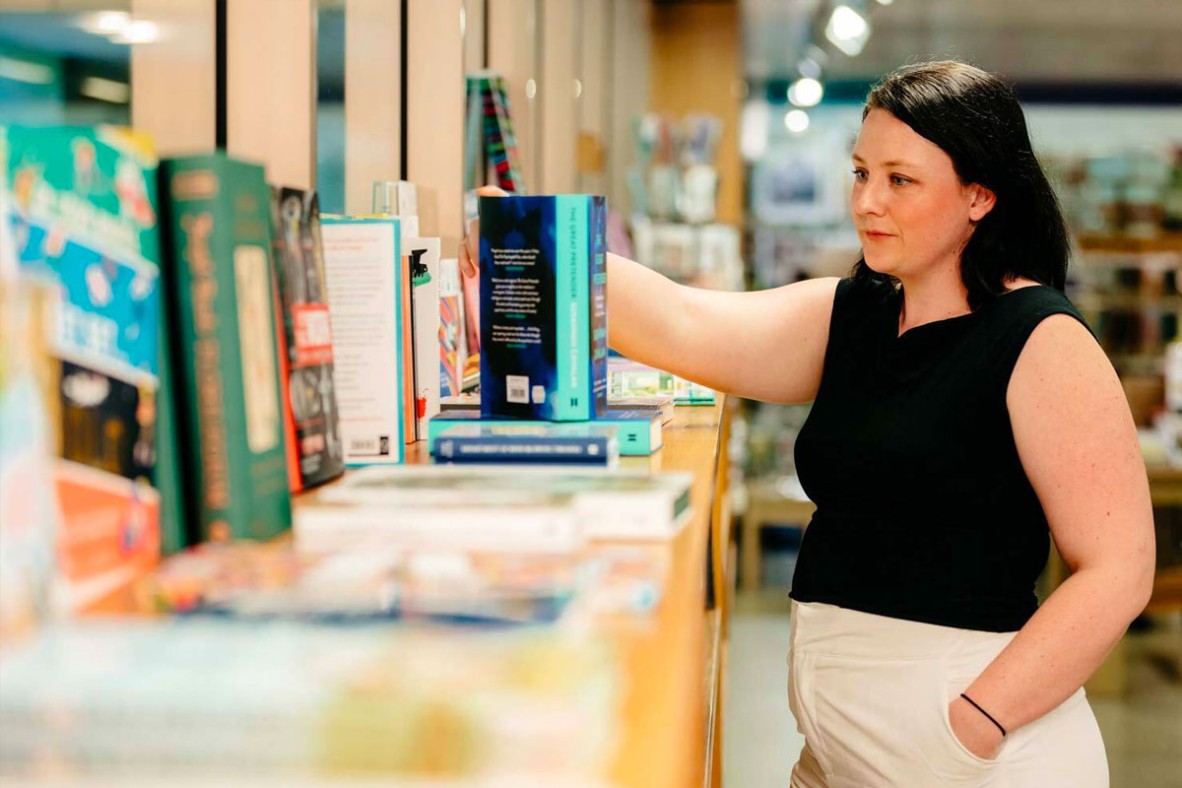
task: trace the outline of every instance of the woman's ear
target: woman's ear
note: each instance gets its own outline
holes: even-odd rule
[[[996,196],[993,191],[979,184],[972,184],[968,187],[971,200],[969,207],[969,218],[974,223],[980,222],[994,207],[996,203]]]

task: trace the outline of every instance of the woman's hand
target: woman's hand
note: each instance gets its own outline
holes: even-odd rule
[[[1000,749],[1004,738],[1000,730],[980,712],[961,697],[957,697],[950,703],[948,711],[950,724],[953,735],[969,752],[985,760],[993,760]]]
[[[459,262],[462,274],[467,277],[473,277],[478,273],[479,250],[479,217],[469,224],[466,235],[459,251]],[[477,195],[483,197],[498,197],[509,196],[509,193],[495,186],[488,185],[477,188]]]

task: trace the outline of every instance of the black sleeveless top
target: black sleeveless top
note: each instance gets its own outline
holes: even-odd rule
[[[1006,393],[1012,370],[1030,334],[1044,318],[1061,312],[1085,321],[1062,293],[1041,285],[1008,292],[971,313],[918,326],[898,337],[901,296],[890,286],[844,279],[837,286],[820,389],[796,442],[796,464],[802,486],[818,508],[803,537],[790,596],[800,602],[822,602],[869,613],[960,628],[1003,632],[1018,630],[1038,608],[1033,586],[1049,554],[1049,532],[1046,517],[1020,462],[1006,405]]]

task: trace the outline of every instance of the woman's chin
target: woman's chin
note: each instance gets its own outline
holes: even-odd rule
[[[880,255],[867,254],[863,250],[863,258],[867,266],[876,273],[884,275],[895,275],[896,271],[896,267],[891,260],[887,259]]]

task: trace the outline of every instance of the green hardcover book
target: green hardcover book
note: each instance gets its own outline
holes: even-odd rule
[[[270,192],[261,167],[213,154],[168,160],[162,164],[163,192],[169,199],[170,254],[166,256],[165,279],[175,310],[175,370],[181,417],[190,509],[200,539],[268,539],[290,528],[291,513],[274,306],[276,301],[271,268]]]

